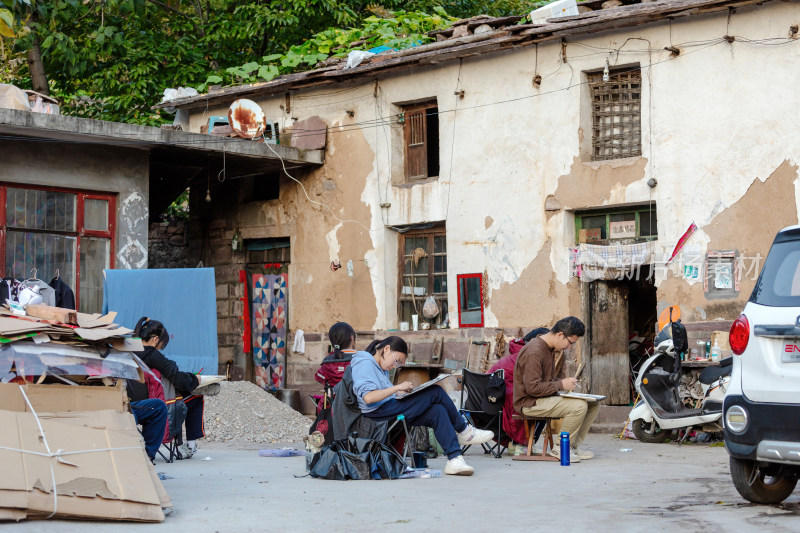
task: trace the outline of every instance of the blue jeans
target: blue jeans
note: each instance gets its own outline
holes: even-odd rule
[[[167,421],[167,407],[164,401],[157,399],[146,400],[131,402],[131,410],[135,418],[137,424],[142,425],[142,435],[144,439],[146,452],[150,459],[154,460],[157,452],[164,438]]]
[[[451,399],[440,386],[432,386],[405,399],[398,400],[393,398],[380,405],[376,410],[363,414],[368,417],[380,421],[392,419],[403,413],[408,424],[412,426],[425,426],[433,428],[436,439],[450,460],[462,454],[456,433],[465,430],[467,425]]]

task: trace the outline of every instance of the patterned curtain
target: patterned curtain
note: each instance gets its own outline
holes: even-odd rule
[[[264,269],[264,272],[251,272],[252,302],[252,341],[256,383],[264,389],[271,390],[283,388],[285,381],[288,296],[288,273],[279,269]]]

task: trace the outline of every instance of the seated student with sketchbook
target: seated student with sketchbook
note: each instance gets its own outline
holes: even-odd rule
[[[550,331],[531,340],[520,352],[514,370],[514,381],[513,394],[515,411],[527,416],[552,417],[562,418],[562,430],[570,433],[570,462],[592,459],[593,453],[579,448],[586,436],[599,411],[600,406],[598,401],[564,397],[558,393],[563,390],[571,391],[577,384],[576,378],[565,378],[565,364],[561,365],[560,369],[555,368],[555,352],[567,350],[585,334],[585,325],[575,317],[570,316],[559,320]],[[560,448],[557,443],[549,454],[560,459]]]
[[[430,386],[403,398],[402,393],[409,393],[415,387],[408,381],[393,386],[389,378],[389,370],[405,364],[408,350],[406,342],[401,337],[391,336],[385,339],[373,341],[366,350],[357,352],[351,362],[354,391],[361,411],[365,416],[379,421],[390,420],[403,413],[409,425],[432,427],[437,440],[449,458],[443,472],[453,475],[473,475],[474,469],[465,463],[461,450],[462,445],[483,443],[493,439],[494,435],[491,431],[481,430],[467,424],[446,392],[440,386]]]
[[[169,399],[180,395],[187,409],[185,422],[186,436],[186,442],[180,446],[181,458],[189,460],[197,451],[197,440],[205,436],[203,423],[204,399],[201,394],[189,395],[199,384],[199,379],[197,375],[187,372],[180,371],[177,364],[161,352],[167,345],[169,341],[169,334],[164,325],[159,321],[143,317],[137,322],[133,335],[141,338],[145,350],[136,353],[149,368],[159,372],[165,382],[165,392]],[[146,384],[128,380],[127,389],[131,404],[148,399],[149,392]],[[169,385],[175,390],[166,390]],[[162,425],[161,433],[163,438],[164,430]]]

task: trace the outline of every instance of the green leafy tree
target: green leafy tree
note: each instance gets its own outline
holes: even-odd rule
[[[199,88],[202,92],[208,85],[221,83],[230,84],[252,83],[258,81],[269,81],[280,75],[302,70],[307,70],[332,57],[342,58],[355,50],[368,50],[380,46],[384,46],[395,49],[404,49],[429,42],[433,39],[426,34],[430,31],[447,27],[454,20],[442,8],[437,6],[432,14],[417,12],[398,11],[394,12],[380,11],[381,16],[372,15],[363,20],[360,26],[348,29],[330,28],[313,35],[301,44],[290,46],[285,53],[274,53],[238,66],[234,66],[211,74]]]
[[[399,48],[426,41],[425,32],[450,22],[439,6],[460,17],[486,12],[494,15],[511,13],[524,3],[511,0],[450,2],[439,0],[402,1],[388,0],[375,7],[366,1],[313,0],[0,0],[0,80],[53,95],[60,100],[65,114],[117,121],[156,125],[172,118],[149,108],[160,100],[164,88],[271,79],[286,72],[311,68],[332,55],[346,54],[353,42],[363,41],[361,47],[381,44]],[[385,14],[401,7],[398,17]]]

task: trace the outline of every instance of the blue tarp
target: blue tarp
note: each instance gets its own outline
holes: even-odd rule
[[[181,371],[198,372],[202,368],[204,374],[216,374],[218,370],[218,349],[215,282],[214,268],[175,269],[104,270],[104,291],[103,312],[114,311],[118,312],[115,322],[133,330],[140,317],[145,316],[163,323],[170,335],[170,341],[163,353],[178,364]]]

